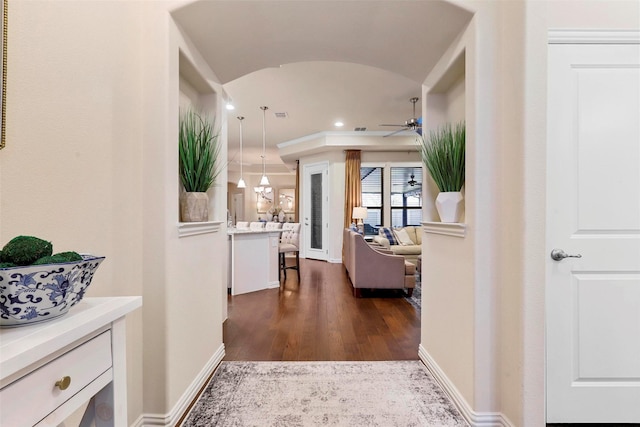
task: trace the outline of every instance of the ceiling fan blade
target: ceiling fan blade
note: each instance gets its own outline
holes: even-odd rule
[[[404,127],[407,125],[403,124],[380,124],[377,126],[393,126],[397,127],[399,126]]]
[[[396,134],[404,131],[408,129],[405,127],[401,128],[403,129],[399,129],[389,134],[383,136],[383,137],[387,137],[392,136]]]

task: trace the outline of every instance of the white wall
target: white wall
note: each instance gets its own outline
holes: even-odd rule
[[[457,52],[466,49],[465,104],[467,128],[466,238],[425,237],[423,247],[423,276],[428,284],[423,291],[422,343],[466,402],[475,418],[519,426],[539,426],[545,424],[544,397],[544,340],[545,202],[546,78],[547,30],[563,28],[639,29],[640,3],[633,1],[533,1],[491,2],[462,0],[453,2],[476,12],[471,24],[425,82],[426,92],[453,62]],[[473,342],[473,349],[460,354],[458,340]],[[429,114],[427,99],[426,127],[446,115]],[[431,315],[444,300],[447,311]],[[455,271],[447,273],[444,269],[453,267]]]
[[[476,250],[478,236],[477,229],[483,227],[478,203],[484,202],[476,196],[482,187],[476,178],[483,166],[478,164],[477,153],[487,145],[481,130],[476,126],[475,113],[476,74],[479,66],[474,45],[477,17],[474,18],[469,27],[452,45],[426,79],[424,85],[424,136],[446,123],[454,123],[467,118],[467,140],[465,198],[465,214],[460,219],[467,226],[466,236],[462,238],[428,233],[423,236],[422,259],[423,306],[422,317],[421,345],[435,364],[442,370],[464,400],[477,412],[486,402],[481,401],[481,396],[494,393],[491,384],[478,378],[479,369],[491,369],[491,367],[477,367],[478,360],[484,350],[484,345],[479,345],[475,337],[479,326],[476,321],[479,314],[477,294],[479,288],[487,284],[480,281],[476,270],[478,261]],[[439,190],[426,170],[426,177],[423,192],[423,217],[425,221],[440,221],[435,207],[435,199]],[[478,393],[479,382],[486,388],[483,393]],[[486,327],[486,318],[480,327]],[[466,55],[466,61],[460,61]]]
[[[143,308],[128,317],[127,338],[129,421],[134,422],[143,412],[163,421],[179,415],[173,409],[222,345],[222,306],[226,267],[226,234],[222,232],[186,238],[177,238],[178,210],[177,140],[178,86],[178,47],[182,48],[215,87],[215,78],[171,22],[166,2],[29,1],[11,2],[9,33],[10,70],[8,77],[7,146],[0,154],[1,212],[0,240],[4,242],[21,233],[41,236],[52,241],[58,250],[77,250],[106,256],[86,296],[143,295]],[[226,188],[211,191],[215,206],[213,217],[224,220]]]
[[[88,297],[104,296],[141,295],[145,270],[143,255],[144,240],[142,234],[144,194],[142,169],[144,121],[140,78],[143,66],[140,50],[142,35],[139,29],[143,18],[141,4],[136,2],[11,1],[9,13],[9,68],[7,86],[7,147],[0,152],[1,217],[0,244],[19,234],[37,235],[52,241],[56,251],[73,250],[106,256],[87,292]],[[143,355],[142,311],[138,310],[127,318],[127,352],[130,420],[142,412]]]

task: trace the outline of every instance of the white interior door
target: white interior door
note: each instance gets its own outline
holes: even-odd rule
[[[328,234],[329,228],[328,205],[329,201],[328,192],[328,163],[324,162],[319,164],[305,165],[303,171],[303,192],[304,206],[302,218],[302,226],[305,244],[305,257],[307,258],[328,261]]]
[[[549,51],[548,108],[547,245],[549,253],[555,248],[580,257],[555,261],[548,256],[546,273],[547,339],[547,421],[557,423],[640,423],[640,49],[640,45],[574,45],[550,44]]]

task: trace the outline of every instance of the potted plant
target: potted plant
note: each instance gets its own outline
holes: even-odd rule
[[[219,157],[222,148],[220,143],[219,134],[214,131],[215,120],[204,117],[190,109],[180,116],[179,129],[179,173],[184,192],[181,193],[180,204],[181,222],[201,222],[208,221],[208,213],[209,199],[206,192],[214,183],[222,169]]]
[[[453,126],[447,124],[431,132],[428,141],[423,138],[419,141],[419,149],[423,162],[440,191],[436,199],[436,208],[442,222],[458,222],[461,211],[463,197],[461,191],[465,181],[465,125],[463,121]]]

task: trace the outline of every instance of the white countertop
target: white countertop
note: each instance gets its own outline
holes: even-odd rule
[[[268,230],[264,229],[260,230],[242,229],[230,228],[227,231],[228,234],[263,234],[276,233],[280,233],[284,231],[283,229],[278,229]]]

